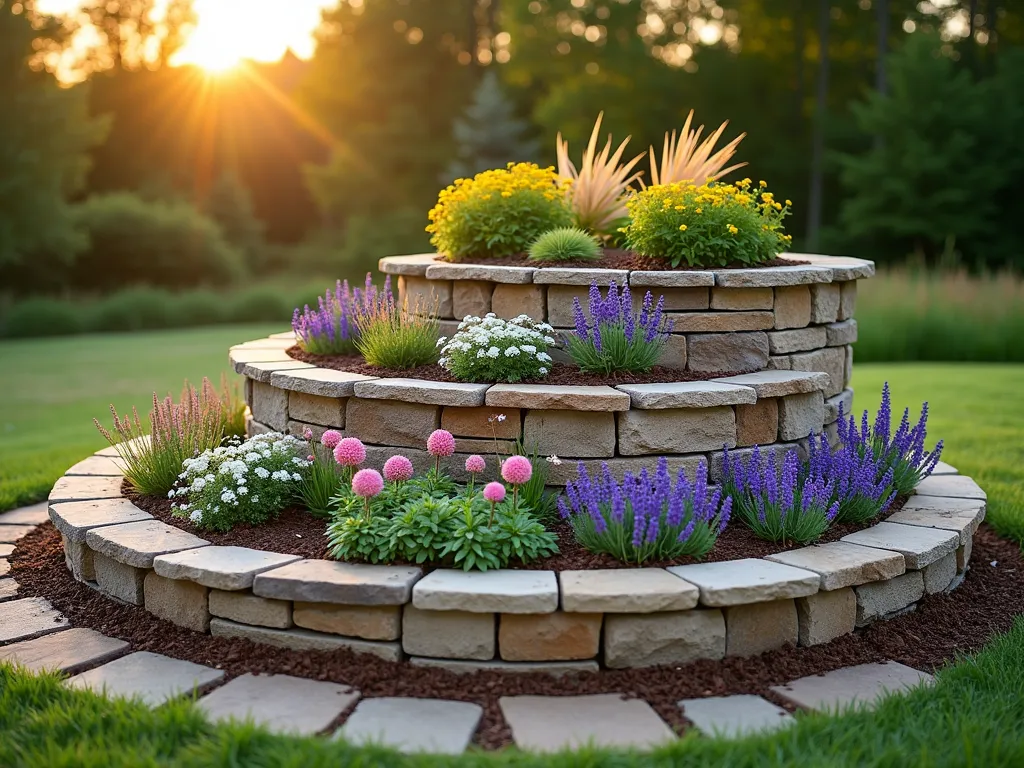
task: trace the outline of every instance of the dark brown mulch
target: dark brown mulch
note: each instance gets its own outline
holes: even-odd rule
[[[756,269],[768,267],[802,265],[810,262],[777,258],[770,261],[756,264],[733,263],[726,266],[701,267],[672,267],[667,260],[641,256],[628,250],[612,248],[604,248],[599,259],[591,260],[543,261],[530,260],[526,253],[505,256],[467,257],[458,263],[497,266],[598,268],[607,269],[654,271],[696,271],[742,269]],[[438,261],[446,261],[439,256]]]
[[[508,745],[512,740],[497,703],[501,695],[570,695],[622,692],[647,700],[665,720],[681,730],[686,725],[674,702],[684,698],[744,693],[773,697],[768,688],[797,678],[857,664],[892,660],[929,671],[952,660],[956,654],[979,650],[993,635],[1010,630],[1014,617],[1024,611],[1024,561],[1018,544],[999,538],[986,524],[976,533],[971,568],[963,584],[952,593],[927,597],[915,612],[877,624],[827,644],[808,648],[788,647],[754,657],[695,662],[687,665],[624,670],[606,670],[560,679],[541,674],[477,673],[465,676],[341,651],[330,652],[294,651],[194,633],[153,617],[141,608],[118,603],[75,581],[65,567],[60,534],[47,522],[20,541],[11,557],[12,574],[19,583],[19,595],[45,597],[76,626],[87,627],[130,642],[132,651],[147,650],[223,669],[229,679],[246,673],[275,672],[347,684],[359,689],[364,696],[418,696],[477,702],[485,708],[475,743],[492,749]]]
[[[582,372],[575,364],[555,363],[548,375],[542,378],[522,380],[524,384],[573,385],[605,385],[705,381],[722,377],[739,375],[752,372],[752,370],[724,372],[696,372],[656,366],[646,373],[614,372],[610,374],[595,374]],[[360,355],[317,355],[306,352],[297,345],[287,348],[286,353],[294,359],[321,367],[383,378],[407,378],[447,382],[459,382],[452,374],[437,364],[424,365],[410,369],[395,369],[375,367],[366,363]]]

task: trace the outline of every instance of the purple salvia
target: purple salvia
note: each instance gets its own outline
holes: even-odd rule
[[[578,297],[573,297],[573,312],[575,328],[575,332],[578,338],[585,341],[589,338],[588,328],[583,310]]]
[[[568,520],[570,517],[570,510],[566,503],[565,497],[559,496],[557,500],[557,506],[559,517],[563,520]]]
[[[691,519],[678,535],[677,541],[682,542],[688,541],[694,532],[696,525],[696,519],[692,518]]]

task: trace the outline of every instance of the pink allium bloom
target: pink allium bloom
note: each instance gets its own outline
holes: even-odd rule
[[[366,459],[366,449],[358,438],[343,438],[338,443],[334,449],[334,456],[337,463],[343,466],[358,466]]]
[[[352,480],[352,491],[357,495],[366,498],[372,497],[378,494],[382,491],[384,482],[380,473],[373,469],[363,469],[356,472]]]
[[[478,473],[484,471],[486,464],[484,458],[479,455],[471,455],[466,459],[465,466],[466,471],[472,473]]]
[[[500,483],[495,481],[487,484],[483,490],[483,496],[485,500],[494,503],[498,503],[504,500],[506,493],[506,488]]]
[[[395,482],[402,482],[411,479],[414,473],[414,468],[411,461],[407,457],[400,455],[396,455],[389,458],[385,463],[383,468],[383,472],[385,479]]]
[[[515,455],[506,459],[502,465],[501,472],[502,477],[508,482],[513,485],[522,485],[529,481],[532,475],[532,463],[524,456]]]
[[[326,430],[321,437],[321,443],[330,450],[332,450],[342,441],[342,434],[336,430]]]
[[[436,457],[450,457],[455,451],[455,440],[452,434],[446,430],[439,429],[432,432],[427,441],[427,449],[430,454]]]

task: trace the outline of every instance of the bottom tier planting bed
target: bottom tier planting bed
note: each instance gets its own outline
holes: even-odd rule
[[[927,596],[955,589],[965,575],[974,535],[986,512],[985,493],[970,479],[941,463],[899,510],[881,522],[830,543],[785,551],[767,557],[656,568],[561,571],[503,569],[483,572],[333,562],[230,546],[211,546],[207,540],[155,519],[122,495],[123,479],[115,449],[107,449],[71,468],[50,493],[49,517],[61,534],[67,566],[77,579],[112,597],[191,630],[291,649],[325,651],[349,649],[391,660],[458,671],[485,669],[562,674],[754,655],[787,645],[816,646],[911,609]]]

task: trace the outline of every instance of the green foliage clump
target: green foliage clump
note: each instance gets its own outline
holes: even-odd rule
[[[674,267],[684,266],[701,267],[756,264],[772,260],[787,247],[792,238],[782,232],[782,221],[789,212],[789,200],[784,204],[777,202],[762,180],[759,189],[751,189],[750,178],[731,184],[709,183],[698,187],[685,182],[648,187],[626,201],[631,220],[621,229],[627,247],[642,256],[666,260]]]
[[[573,216],[566,199],[568,181],[559,177],[551,167],[543,169],[532,163],[510,163],[506,169],[496,169],[483,172],[470,179],[461,178],[440,192],[437,203],[428,214],[430,221],[426,231],[432,234],[431,243],[451,262],[471,257],[511,255],[524,252],[537,237],[548,230],[572,226]]]
[[[399,308],[389,293],[354,317],[358,332],[354,345],[369,366],[391,369],[409,369],[434,362],[437,358],[438,320],[435,312],[421,305]]]
[[[3,335],[12,338],[19,338],[69,335],[82,332],[86,327],[86,320],[80,308],[68,302],[55,299],[33,298],[15,304],[7,313],[2,323]]]
[[[551,230],[540,235],[529,247],[528,254],[531,260],[541,262],[550,261],[555,262],[560,261],[597,260],[601,254],[600,246],[596,238],[585,231],[575,227],[565,227]]]
[[[542,377],[549,373],[553,361],[546,349],[555,342],[553,328],[545,323],[537,323],[524,314],[510,320],[499,319],[491,312],[483,318],[469,316],[464,319],[451,339],[442,336],[437,342],[441,349],[440,365],[461,381],[478,382],[513,382]]]

